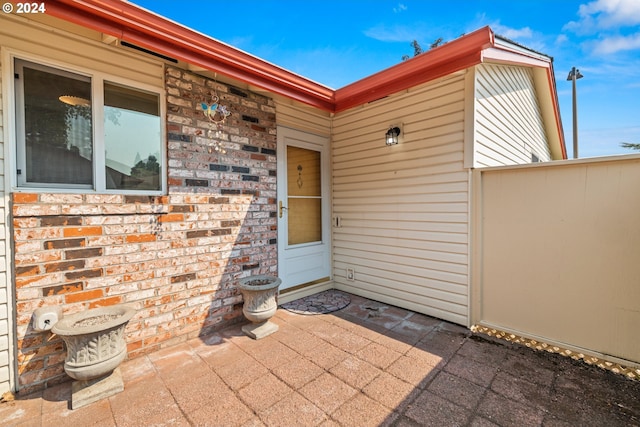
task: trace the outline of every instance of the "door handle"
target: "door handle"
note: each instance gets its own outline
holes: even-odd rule
[[[283,210],[289,209],[285,206],[283,206],[283,202],[281,201],[279,201],[279,217],[282,218],[283,216]]]

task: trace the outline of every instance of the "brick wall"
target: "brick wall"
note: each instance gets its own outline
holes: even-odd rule
[[[63,371],[64,343],[52,333],[36,333],[30,326],[32,311],[41,306],[61,305],[68,314],[94,307],[123,303],[132,305],[138,312],[126,328],[129,358],[180,342],[241,320],[241,296],[234,287],[238,278],[254,274],[277,274],[276,215],[276,152],[275,109],[271,99],[209,80],[170,66],[166,69],[168,194],[163,196],[30,193],[13,193],[12,199],[19,375],[19,387],[26,393],[69,379]],[[208,138],[209,123],[200,107],[200,101],[208,102],[214,84],[222,103],[232,112],[218,137],[227,153],[216,152],[214,140]]]

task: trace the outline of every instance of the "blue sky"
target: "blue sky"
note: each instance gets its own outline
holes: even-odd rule
[[[375,0],[304,0],[182,1],[132,0],[137,4],[228,44],[332,88],[339,88],[400,62],[403,55],[413,55],[411,40],[417,40],[424,49],[441,36],[446,42],[487,25],[498,34],[553,57],[559,101],[569,159],[572,157],[572,85],[566,78],[572,67],[577,67],[585,77],[577,81],[579,154],[583,157],[636,153],[620,147],[621,142],[640,143],[640,0],[603,0],[585,1],[563,0],[406,0],[395,1]]]

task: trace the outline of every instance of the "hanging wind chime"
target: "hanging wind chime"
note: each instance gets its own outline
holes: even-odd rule
[[[222,145],[221,139],[223,135],[222,132],[223,124],[227,118],[231,113],[226,106],[219,103],[220,99],[215,88],[214,90],[210,95],[209,103],[202,102],[201,105],[205,115],[209,121],[207,135],[207,137],[210,141],[210,145],[212,149],[221,154],[226,154],[226,151]],[[218,83],[214,82],[214,86]]]

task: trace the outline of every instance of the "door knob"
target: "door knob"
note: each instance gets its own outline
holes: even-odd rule
[[[289,209],[285,206],[284,207],[282,201],[279,201],[279,217],[282,218],[283,216],[283,210]]]

